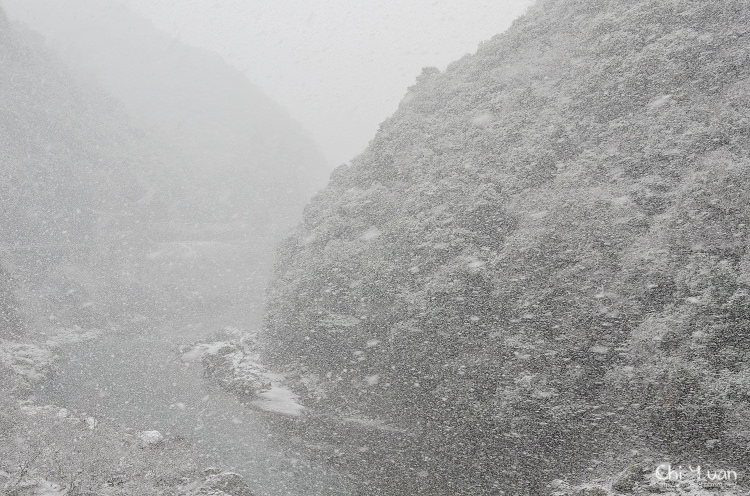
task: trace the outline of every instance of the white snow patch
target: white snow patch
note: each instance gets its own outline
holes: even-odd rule
[[[478,259],[474,259],[468,263],[468,267],[473,269],[477,269],[482,267],[486,265],[486,262]]]
[[[542,210],[544,211],[540,211],[529,214],[529,218],[533,220],[537,220],[542,219],[548,216],[549,212],[546,210]]]
[[[84,419],[84,421],[89,429],[92,430],[96,429],[98,422],[94,417],[89,416]]]
[[[160,432],[156,430],[149,431],[144,431],[140,432],[137,436],[140,442],[141,447],[148,447],[157,445],[163,442],[164,438]]]
[[[550,391],[535,390],[532,394],[532,397],[539,399],[547,399],[552,397],[556,395],[554,392]]]
[[[37,481],[36,487],[34,489],[33,496],[65,496],[69,492],[64,488],[58,485],[45,480]]]
[[[666,104],[672,99],[672,95],[670,94],[666,94],[668,95],[663,95],[658,97],[650,102],[647,106],[650,108],[657,108],[662,106]]]
[[[181,351],[180,357],[183,362],[190,363],[199,361],[207,354],[213,354],[223,347],[232,345],[230,343],[224,340],[219,342],[207,343],[202,343],[191,347],[183,348]]]
[[[298,396],[288,389],[275,383],[269,390],[258,393],[258,400],[251,402],[252,405],[265,411],[293,416],[300,416],[305,408],[297,402]]]
[[[494,115],[491,112],[485,111],[474,116],[471,121],[472,125],[474,126],[483,128],[489,126],[495,119]]]
[[[362,240],[367,241],[373,240],[377,238],[382,234],[381,232],[377,227],[373,226],[374,227],[371,227],[360,236],[361,241]]]

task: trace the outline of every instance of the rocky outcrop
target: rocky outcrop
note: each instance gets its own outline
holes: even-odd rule
[[[180,347],[180,355],[182,360],[187,363],[200,361],[206,378],[215,383],[225,390],[237,396],[251,406],[265,411],[298,417],[305,409],[298,401],[298,396],[291,391],[283,374],[274,373],[270,371],[260,362],[257,347],[257,335],[236,329],[228,328],[215,337],[224,340],[205,343],[198,343]]]
[[[98,329],[64,328],[53,328],[48,330],[47,334],[29,342],[0,339],[0,366],[9,370],[28,381],[37,382],[49,380],[54,373],[54,364],[59,357],[56,352],[64,345],[76,344],[95,339],[101,335],[102,331]]]
[[[220,472],[220,473],[208,475],[195,494],[209,496],[220,496],[224,495],[231,496],[254,496],[254,494],[243,480],[238,474],[229,472]]]

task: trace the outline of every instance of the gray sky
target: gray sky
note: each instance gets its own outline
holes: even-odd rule
[[[153,22],[156,26],[186,43],[212,50],[242,71],[268,95],[288,109],[310,132],[333,166],[349,160],[364,149],[382,121],[394,112],[405,92],[425,66],[436,66],[443,70],[448,63],[476,50],[479,43],[503,31],[532,4],[533,0],[157,0],[113,0],[127,5]]]

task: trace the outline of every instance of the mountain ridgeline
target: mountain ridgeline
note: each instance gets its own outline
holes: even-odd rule
[[[307,207],[302,224],[280,249],[264,327],[266,360],[300,376],[299,388],[315,410],[345,417],[363,413],[417,436],[426,456],[397,475],[376,476],[384,494],[469,494],[540,494],[551,479],[614,472],[643,460],[712,461],[748,467],[750,367],[750,5],[746,1],[642,0],[543,0],[509,29],[441,72],[427,68],[361,156],[335,171],[328,186]]]
[[[7,22],[4,13],[0,25],[0,164],[0,255],[8,270],[7,287],[2,290],[3,321],[13,330],[2,335],[18,334],[22,322],[32,324],[37,320],[49,326],[48,315],[76,314],[66,325],[94,323],[93,313],[103,314],[86,303],[105,283],[100,278],[113,275],[97,264],[108,257],[101,244],[104,225],[111,232],[131,232],[137,224],[162,218],[168,213],[167,205],[146,194],[155,181],[153,171],[162,163],[155,143],[138,130],[115,100],[95,88],[76,83],[56,58],[47,51],[40,36]],[[96,307],[101,310],[106,304],[100,300]],[[121,240],[114,243],[118,251]],[[86,292],[84,281],[90,281]]]
[[[0,232],[10,274],[19,281],[21,311],[44,327],[47,316],[54,315],[58,324],[88,326],[150,318],[180,326],[216,319],[224,324],[247,325],[261,321],[263,288],[270,274],[273,246],[295,223],[306,201],[323,181],[327,169],[321,154],[302,129],[282,108],[269,100],[242,75],[215,55],[181,44],[119,4],[96,0],[11,2],[2,2],[11,20],[24,22],[41,35],[3,21],[0,156],[5,174],[0,180]]]
[[[46,38],[47,42],[69,66],[73,76],[82,81],[94,81],[119,100],[137,124],[167,146],[169,160],[174,166],[169,178],[170,189],[151,193],[170,197],[173,220],[186,223],[235,221],[249,223],[263,235],[271,223],[281,234],[293,226],[308,199],[323,183],[328,169],[320,153],[300,125],[280,106],[271,101],[240,72],[212,53],[186,45],[164,33],[123,5],[105,0],[71,0],[64,3],[51,0],[5,0],[11,18],[27,24]]]
[[[89,235],[96,222],[97,212],[114,211],[121,217],[127,217],[125,206],[135,204],[143,195],[145,178],[139,177],[139,169],[148,168],[147,160],[142,159],[145,140],[131,127],[112,99],[93,89],[84,89],[74,83],[56,59],[48,54],[38,36],[10,26],[3,16],[0,27],[0,62],[3,77],[0,81],[0,112],[0,158],[3,168],[3,177],[0,186],[2,205],[0,212],[0,234],[5,244],[78,242]]]

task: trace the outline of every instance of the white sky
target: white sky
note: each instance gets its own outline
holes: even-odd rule
[[[127,5],[150,20],[159,28],[187,43],[214,51],[243,72],[269,96],[282,105],[312,134],[333,167],[351,159],[365,148],[382,121],[394,112],[405,92],[425,66],[436,66],[443,70],[448,63],[476,50],[479,43],[503,31],[532,4],[533,0],[170,0],[114,0]]]

